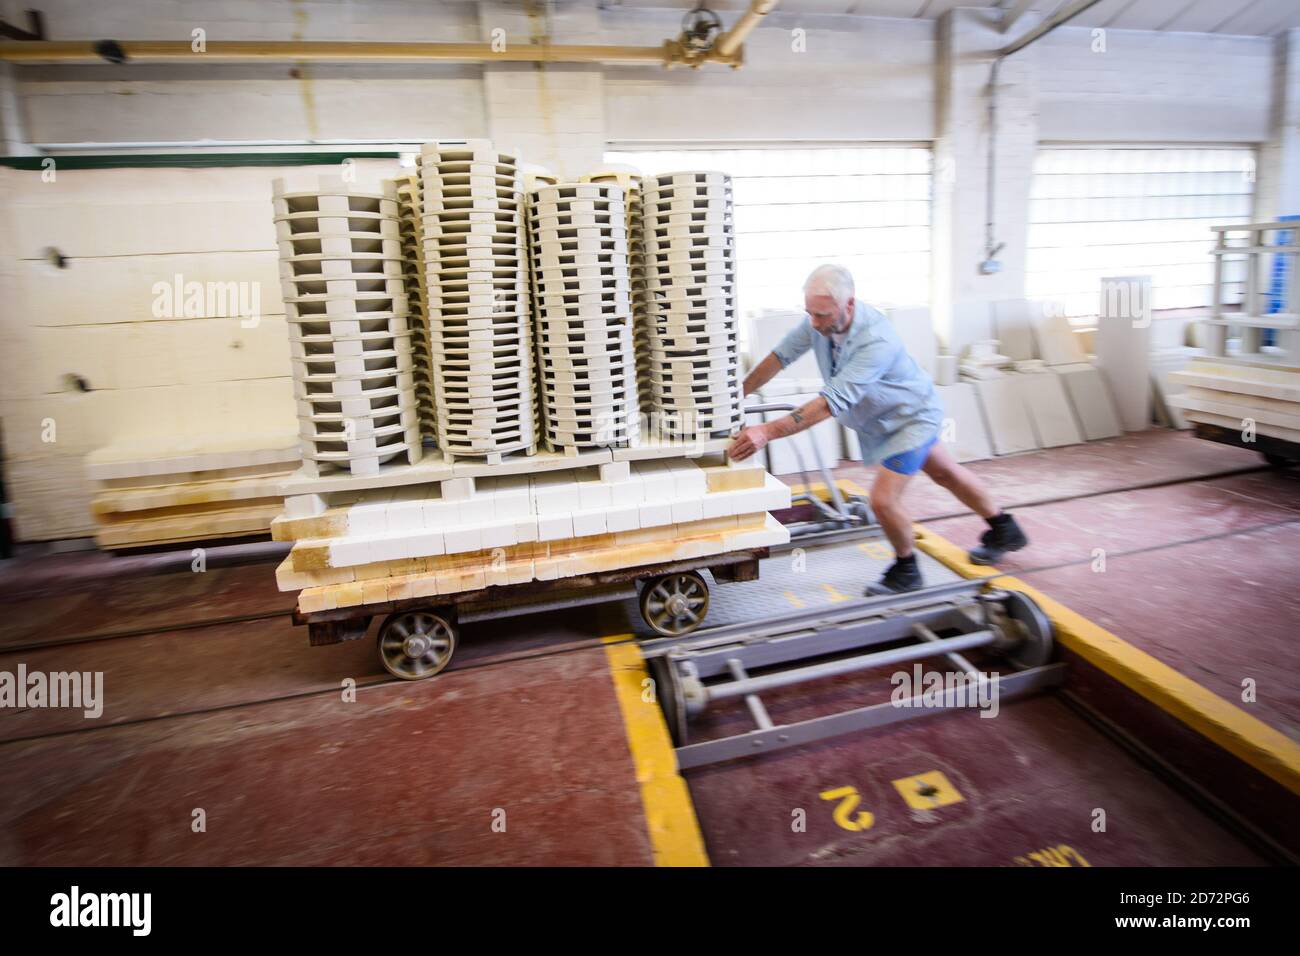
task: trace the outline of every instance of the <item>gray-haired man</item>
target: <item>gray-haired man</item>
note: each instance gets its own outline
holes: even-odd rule
[[[881,463],[870,492],[871,505],[896,554],[896,560],[878,583],[867,587],[868,595],[916,590],[924,585],[913,549],[912,524],[899,499],[912,476],[921,470],[987,521],[989,528],[969,557],[976,564],[993,564],[1005,553],[1025,547],[1027,539],[1012,516],[1000,510],[976,476],[957,462],[937,438],[944,414],[929,376],[912,360],[886,316],[856,299],[852,275],[840,265],[822,265],[809,274],[804,289],[808,320],[800,323],[746,376],[743,393],[750,395],[811,348],[826,384],[817,398],[779,420],[743,429],[730,445],[729,454],[738,461],[748,458],[773,439],[793,435],[831,417],[858,434],[865,464]]]

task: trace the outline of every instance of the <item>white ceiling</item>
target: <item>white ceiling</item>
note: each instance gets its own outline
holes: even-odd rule
[[[1268,36],[1290,28],[1300,28],[1300,0],[1102,0],[1097,5],[1069,22],[1073,26]],[[932,19],[956,6],[998,8],[1015,7],[1016,0],[849,0],[782,0],[779,10],[791,13],[806,13]],[[689,9],[697,5],[698,0],[598,0],[602,7]],[[706,0],[706,5],[719,12],[740,10],[749,5],[747,0]],[[1030,4],[1032,10],[1048,15],[1068,0],[1038,0]]]

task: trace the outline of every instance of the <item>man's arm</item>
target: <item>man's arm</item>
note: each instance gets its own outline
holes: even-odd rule
[[[805,430],[831,417],[831,410],[824,396],[818,396],[786,416],[764,425],[769,439],[784,438]]]
[[[773,439],[787,437],[807,429],[831,417],[831,410],[826,399],[820,395],[789,414],[775,421],[749,427],[742,430],[732,442],[727,451],[729,459],[740,461],[749,458]]]
[[[752,369],[745,379],[743,385],[743,394],[747,396],[759,390],[779,372],[783,367],[775,352],[771,353]]]

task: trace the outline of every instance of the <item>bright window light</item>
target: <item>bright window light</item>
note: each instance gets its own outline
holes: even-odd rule
[[[631,165],[648,174],[685,170],[718,170],[733,177],[737,258],[737,299],[742,315],[765,309],[803,310],[802,285],[809,272],[820,263],[837,262],[853,271],[860,299],[879,307],[928,304],[930,297],[931,149],[912,146],[873,145],[867,146],[780,146],[721,149],[670,148],[610,150],[605,155],[606,163]]]
[[[1029,299],[1063,302],[1067,316],[1080,318],[1097,316],[1100,279],[1108,275],[1151,275],[1154,310],[1208,307],[1212,295],[1214,239],[1210,225],[1250,222],[1256,156],[1252,148],[1079,148],[1048,146],[1037,150],[1030,199],[1026,287]],[[1243,281],[1244,271],[1228,272],[1229,285]]]

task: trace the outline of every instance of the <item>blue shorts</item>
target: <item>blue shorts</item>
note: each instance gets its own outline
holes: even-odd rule
[[[938,439],[937,434],[926,442],[914,449],[885,458],[881,463],[884,467],[893,472],[903,475],[913,475],[920,471],[928,457],[930,449]]]

